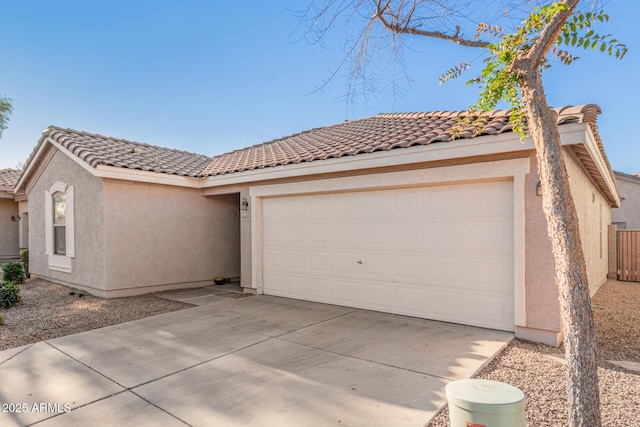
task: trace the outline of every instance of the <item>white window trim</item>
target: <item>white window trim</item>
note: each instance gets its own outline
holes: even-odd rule
[[[45,250],[48,260],[48,266],[52,270],[71,273],[71,259],[75,257],[74,208],[74,187],[60,182],[55,182],[45,194]],[[65,221],[66,255],[55,254],[53,234],[54,233],[53,220],[53,204],[52,195],[59,192],[65,194],[66,204]]]

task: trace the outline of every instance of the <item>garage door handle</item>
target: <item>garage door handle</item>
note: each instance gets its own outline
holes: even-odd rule
[[[358,264],[362,264],[362,261],[357,261]]]

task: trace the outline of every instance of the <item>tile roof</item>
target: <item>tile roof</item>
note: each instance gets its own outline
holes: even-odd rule
[[[448,142],[458,139],[466,139],[484,135],[494,135],[512,131],[508,110],[499,110],[480,115],[465,111],[455,112],[444,111],[420,113],[390,113],[309,130],[214,157],[210,164],[201,173],[205,176],[212,176],[298,163],[341,157],[435,143]],[[559,114],[558,123],[594,123],[600,111],[599,107],[593,104],[574,107],[564,107],[555,109]]]
[[[211,157],[179,150],[79,131],[50,126],[43,132],[43,136],[27,161],[28,166],[47,137],[59,144],[92,167],[103,165],[191,177],[198,177],[203,169],[211,162]]]
[[[17,181],[20,174],[20,170],[8,168],[6,169],[0,169],[0,187],[12,188]]]

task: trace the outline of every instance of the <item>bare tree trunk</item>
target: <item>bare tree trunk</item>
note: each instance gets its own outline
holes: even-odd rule
[[[557,115],[547,104],[538,67],[528,67],[526,76],[519,81],[529,129],[534,141],[543,194],[542,198],[544,211],[547,219],[548,231],[552,244],[556,268],[556,281],[559,289],[561,312],[565,338],[565,352],[567,364],[569,419],[569,426],[597,427],[601,425],[595,351],[595,333],[587,275],[578,225],[578,220],[575,205],[570,191],[557,124]]]

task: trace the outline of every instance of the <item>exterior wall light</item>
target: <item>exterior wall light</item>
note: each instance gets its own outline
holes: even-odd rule
[[[542,188],[541,183],[539,180],[536,186],[536,195],[538,196],[542,196]]]
[[[12,215],[10,219],[12,223],[13,222],[20,221],[21,217],[20,216],[16,216]]]
[[[247,197],[243,197],[241,202],[240,205],[240,210],[245,211],[249,210],[248,209],[249,204],[246,198]]]

